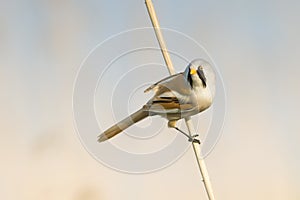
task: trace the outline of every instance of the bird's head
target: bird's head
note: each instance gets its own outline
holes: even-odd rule
[[[199,86],[205,88],[207,87],[207,78],[205,73],[205,69],[207,68],[211,68],[210,64],[206,61],[202,59],[197,59],[195,60],[194,60],[189,64],[184,72],[184,76],[192,88]]]

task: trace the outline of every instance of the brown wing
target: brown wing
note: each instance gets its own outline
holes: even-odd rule
[[[191,89],[190,85],[189,84],[185,79],[183,73],[180,73],[173,75],[166,78],[154,84],[145,90],[145,92],[152,90],[155,92],[155,95],[159,95],[167,91],[174,91],[180,94],[186,95],[190,95]]]
[[[148,110],[152,113],[156,114],[169,113],[180,113],[194,109],[194,106],[191,104],[189,103],[181,104],[177,97],[173,96],[155,96],[147,103]],[[163,95],[165,93],[161,94]]]
[[[158,82],[146,90],[147,91],[153,89],[155,92],[154,97],[148,101],[147,106],[151,114],[177,113],[182,113],[187,111],[188,112],[194,109],[192,97],[192,91],[189,84],[184,78],[183,73],[181,73],[168,77]]]
[[[162,84],[175,78],[178,76],[182,75],[182,73],[178,73],[173,75],[172,75],[165,78],[157,82],[149,87],[144,91],[145,93],[153,89],[154,89],[161,84]]]

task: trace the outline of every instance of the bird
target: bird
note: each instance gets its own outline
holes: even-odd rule
[[[208,75],[213,71],[210,63],[203,59],[196,59],[191,61],[183,72],[166,77],[147,88],[144,92],[154,91],[153,97],[140,109],[121,121],[109,128],[98,136],[98,142],[103,142],[115,136],[134,124],[150,116],[160,116],[167,119],[169,128],[174,128],[188,137],[188,141],[192,142],[201,143],[197,138],[198,134],[192,135],[187,134],[176,126],[177,121],[181,119],[195,115],[204,111],[212,105],[214,94],[214,81],[208,81]]]

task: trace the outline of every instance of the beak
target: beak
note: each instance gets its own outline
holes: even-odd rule
[[[192,68],[191,70],[190,68],[190,74],[193,75],[197,73],[197,70],[196,70]]]

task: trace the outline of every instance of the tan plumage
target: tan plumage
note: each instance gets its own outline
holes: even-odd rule
[[[106,130],[99,136],[98,141],[102,142],[116,135],[137,122],[149,116],[158,115],[163,117],[169,120],[168,126],[172,128],[176,128],[176,121],[183,118],[194,115],[208,108],[212,103],[212,98],[211,88],[206,86],[206,77],[204,76],[203,67],[205,65],[210,67],[206,61],[202,60],[196,60],[191,62],[183,73],[179,73],[165,78],[146,89],[145,93],[151,90],[155,92],[154,96],[139,110],[123,120]]]
[[[111,138],[124,130],[135,123],[149,116],[149,112],[142,108],[121,121],[108,129],[104,132],[98,137],[98,142],[101,142]]]

